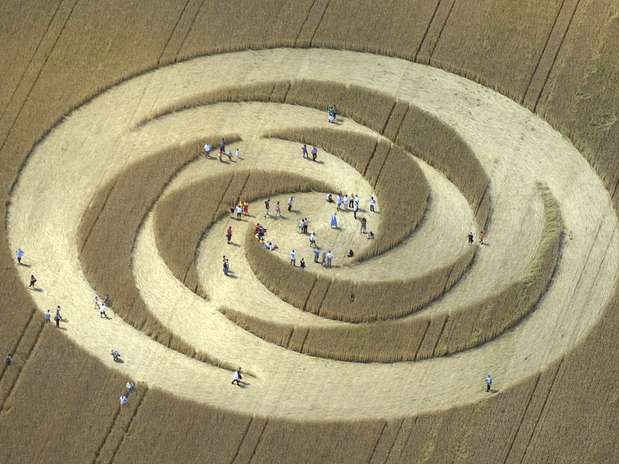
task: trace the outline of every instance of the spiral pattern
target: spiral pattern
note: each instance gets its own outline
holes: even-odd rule
[[[41,310],[61,302],[70,316],[68,335],[108,364],[107,354],[113,345],[125,354],[127,362],[116,367],[149,384],[200,401],[267,415],[316,418],[389,416],[422,412],[470,401],[469,392],[489,370],[508,384],[515,383],[569,352],[601,317],[619,271],[617,221],[607,191],[577,150],[544,122],[515,103],[482,86],[442,71],[392,58],[343,51],[278,49],[199,58],[153,71],[109,89],[69,115],[31,153],[12,192],[8,220],[11,246],[35,250],[44,265],[38,276],[45,290],[34,297]],[[328,227],[335,206],[324,202],[325,192],[359,193],[365,211],[370,194],[378,197],[379,213],[360,212],[377,237],[367,241],[351,212],[338,212],[339,229]],[[314,263],[307,237],[297,232],[297,220],[308,216],[321,248],[335,250],[335,266],[328,270]],[[200,154],[203,143],[217,144],[221,136],[241,150],[242,158],[207,159]],[[250,386],[241,397],[226,388],[231,370],[240,365],[250,374]],[[95,291],[112,297],[113,320],[99,320],[91,309]],[[271,253],[260,247],[252,232],[259,221],[279,248]],[[228,209],[241,199],[250,202],[250,218],[232,219]],[[281,203],[282,217],[264,217],[263,198]],[[320,147],[318,163],[301,158],[301,142]],[[292,247],[309,263],[305,272],[287,262]],[[328,124],[324,108],[335,103],[342,114],[337,124]],[[467,233],[485,231],[487,245],[467,244]],[[223,254],[231,261],[232,276],[225,277],[220,269]],[[395,385],[398,377],[420,379],[413,384]],[[225,244],[227,226],[233,226],[233,245]],[[286,211],[286,198],[294,196],[293,211]],[[353,260],[343,257],[349,247],[356,251]],[[44,227],[31,227],[34,217]]]

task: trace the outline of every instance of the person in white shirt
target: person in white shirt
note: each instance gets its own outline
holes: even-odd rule
[[[204,145],[203,150],[206,157],[206,158],[210,158],[210,153],[212,150],[212,145],[207,143],[207,144]]]
[[[328,268],[332,267],[333,254],[330,249],[326,254],[325,259],[326,257],[326,262],[325,267],[329,267]]]
[[[309,236],[309,241],[310,247],[316,247],[316,237],[314,232],[311,232]]]
[[[121,407],[126,405],[128,402],[129,401],[127,396],[125,395],[121,395],[120,398],[120,403]]]
[[[489,373],[486,377],[484,381],[484,382],[486,386],[486,392],[490,392],[493,381],[491,374]]]
[[[295,248],[294,250],[293,248],[290,254],[290,263],[294,266],[296,266],[296,258],[297,256]]]
[[[293,201],[293,196],[290,196],[288,199],[287,207],[287,211],[290,212],[292,211]]]
[[[377,202],[374,196],[371,196],[370,200],[369,201],[369,208],[370,212],[375,212],[377,204]]]
[[[237,160],[240,160],[241,159],[241,155],[240,148],[237,147],[235,153]]]
[[[242,380],[241,367],[240,367],[236,369],[233,375],[233,379],[231,383],[234,385],[235,384],[238,386],[242,386]]]
[[[136,387],[135,388],[135,383],[131,381],[130,381],[126,383],[127,392],[126,396],[128,396],[135,391]]]
[[[22,258],[23,258],[25,254],[23,250],[20,248],[18,248],[16,252],[16,257],[18,264],[22,265]]]
[[[100,317],[108,319],[107,312],[107,306],[103,303],[101,303],[99,309],[99,311]]]

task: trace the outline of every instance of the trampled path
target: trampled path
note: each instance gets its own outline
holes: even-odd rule
[[[67,334],[85,349],[135,379],[193,400],[256,414],[310,419],[409,416],[483,399],[481,384],[486,372],[493,372],[497,389],[505,389],[562,357],[587,336],[602,315],[617,277],[619,258],[617,219],[604,186],[577,150],[550,126],[513,102],[468,80],[435,69],[391,58],[342,51],[277,49],[200,58],[149,73],[111,89],[74,112],[36,147],[23,169],[11,196],[8,225],[11,246],[25,248],[33,268],[20,270],[26,286],[30,271],[36,275],[43,290],[32,294],[41,312],[60,303],[65,311]],[[231,372],[166,348],[121,319],[101,320],[93,309],[94,292],[82,269],[78,239],[80,221],[97,191],[122,172],[129,172],[136,162],[165,147],[181,146],[188,140],[228,133],[239,133],[244,160],[228,166],[198,158],[173,175],[170,190],[200,181],[220,170],[246,169],[287,170],[368,196],[372,189],[358,173],[334,156],[324,155],[322,166],[301,160],[296,151],[287,156],[286,149],[295,145],[255,138],[271,126],[297,128],[328,126],[324,113],[298,106],[269,103],[224,103],[185,110],[148,121],[149,117],[180,103],[229,86],[246,87],[275,80],[283,82],[302,79],[349,84],[380,92],[416,106],[449,126],[468,144],[490,178],[491,212],[487,246],[481,249],[472,266],[456,286],[421,312],[449,312],[457,305],[475,301],[506,286],[533,256],[541,235],[542,209],[536,182],[544,182],[559,203],[565,234],[554,278],[535,311],[494,340],[450,357],[389,364],[344,362],[303,355],[266,342],[232,323],[219,312],[219,306],[240,304],[237,309],[260,317],[322,326],[343,324],[302,312],[276,298],[249,274],[241,246],[231,254],[237,279],[225,281],[220,269],[225,221],[217,222],[201,245],[196,266],[210,298],[203,299],[182,285],[170,272],[157,252],[151,217],[146,217],[135,242],[132,271],[140,294],[153,317],[186,342],[216,358],[253,372],[248,389],[230,387]],[[426,218],[410,239],[385,254],[358,266],[377,272],[390,260],[403,267],[416,246],[423,247],[430,267],[458,255],[453,240],[473,227],[473,214],[457,189],[438,174],[429,174],[431,192],[440,202],[429,206]],[[373,131],[346,118],[338,130]],[[125,355],[125,364],[113,364],[108,352],[114,346]],[[458,209],[454,216],[434,215],[439,205]],[[427,242],[434,237],[437,255],[427,254]],[[141,184],[149,179],[136,179],[135,195],[140,195]],[[445,236],[436,233],[444,225]]]

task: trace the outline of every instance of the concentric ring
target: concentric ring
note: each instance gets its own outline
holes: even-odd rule
[[[569,352],[601,317],[617,276],[619,245],[616,216],[603,185],[576,149],[543,121],[497,93],[445,72],[396,59],[343,51],[277,49],[200,58],[154,71],[116,86],[69,115],[31,154],[12,193],[8,221],[10,246],[37,249],[41,280],[48,286],[34,298],[41,310],[62,300],[70,319],[68,335],[104,361],[111,345],[127,353],[127,363],[116,367],[153,386],[199,401],[270,416],[294,416],[301,411],[309,419],[403,416],[475,401],[470,392],[488,369],[509,384],[516,383]],[[455,260],[468,250],[476,250],[475,262],[443,277],[446,284],[411,316],[427,319],[410,337],[415,354],[398,363],[362,363],[357,361],[395,361],[397,357],[366,357],[389,349],[389,333],[378,350],[367,334],[357,335],[353,351],[363,355],[347,359],[317,335],[329,331],[368,330],[393,321],[344,321],[307,312],[276,297],[284,282],[267,289],[250,267],[244,246],[229,252],[238,279],[224,279],[220,267],[226,219],[217,220],[251,180],[282,172],[316,191],[323,185],[366,194],[378,185],[347,159],[335,147],[321,155],[324,165],[301,160],[297,143],[280,139],[285,132],[329,130],[353,132],[416,158],[429,186],[430,201],[423,220],[410,237],[401,237],[392,248],[353,266],[381,266],[406,273],[405,265],[396,269],[398,253],[419,245],[420,264],[407,276],[417,279],[437,263]],[[163,218],[156,219],[155,209],[179,192],[208,185],[217,199],[200,213],[191,241],[173,251],[162,245]],[[229,164],[199,158],[199,143],[222,136],[238,139],[244,160]],[[96,320],[91,309],[95,283],[125,291],[112,294],[116,316],[112,321]],[[256,375],[242,396],[218,386],[228,384],[229,369],[240,364]],[[535,288],[534,299],[522,288],[483,313],[474,305],[511,288],[518,281]],[[333,101],[345,112],[342,125],[330,128],[323,113],[315,108]],[[466,234],[477,224],[488,232],[488,247],[467,249]],[[287,190],[274,178],[266,191],[255,188],[253,198]],[[190,282],[169,262],[180,253],[179,262],[192,269]],[[397,170],[385,154],[377,179]],[[432,214],[433,209],[458,204],[458,214]],[[350,280],[346,269],[334,269],[332,282]],[[229,316],[261,337],[238,326],[219,311],[225,307]],[[499,333],[493,333],[495,320],[507,321]],[[167,227],[186,229],[179,217]],[[560,229],[568,230],[570,238],[560,242]],[[388,311],[390,320],[410,315]],[[456,355],[410,362],[463,350]],[[312,343],[325,351],[318,353],[308,348]],[[31,227],[34,216],[44,227]],[[560,164],[562,176],[552,173]]]

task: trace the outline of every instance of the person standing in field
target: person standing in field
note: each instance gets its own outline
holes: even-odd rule
[[[468,241],[469,245],[475,244],[474,243],[474,236],[473,232],[469,232],[468,237]]]
[[[8,353],[5,358],[5,363],[7,367],[11,365],[13,361],[13,357],[12,353]]]
[[[293,201],[293,196],[291,196],[288,198],[287,207],[287,211],[290,212],[292,211]]]
[[[112,356],[114,362],[120,362],[121,358],[121,353],[117,350],[113,348],[110,353]]]
[[[342,204],[342,200],[343,201],[341,193],[338,193],[336,197],[336,200],[337,210],[339,210]]]
[[[35,287],[37,280],[34,275],[31,275],[30,278],[30,283],[28,287],[29,288],[35,289]]]
[[[62,319],[60,306],[58,305],[56,309],[55,315],[54,318],[56,325],[57,328],[60,328],[60,322]]]
[[[297,256],[295,248],[294,250],[293,248],[290,254],[290,261],[291,265],[296,266],[296,258]]]
[[[230,244],[232,239],[232,227],[230,226],[228,226],[226,233],[227,243]]]
[[[303,234],[307,234],[308,233],[309,219],[307,218],[303,218],[302,223],[302,232]]]
[[[307,145],[304,143],[301,148],[302,156],[303,159],[307,159],[308,157],[308,152]]]
[[[357,214],[359,207],[359,205],[357,201],[354,201],[353,204],[353,215],[354,219],[357,219]]]
[[[265,217],[270,217],[270,199],[266,199],[264,203],[265,207]]]
[[[120,401],[120,406],[122,407],[129,403],[127,402],[129,401],[127,396],[123,394],[124,395],[121,395],[119,399]]]
[[[342,199],[342,209],[346,210],[348,207],[348,195],[345,194]]]
[[[326,262],[326,263],[325,267],[330,268],[332,267],[333,254],[330,249],[325,256]]]
[[[20,266],[22,263],[22,258],[23,258],[25,254],[23,250],[20,248],[18,248],[16,252],[16,256],[17,262]]]
[[[319,248],[315,248],[313,252],[314,254],[314,261],[315,263],[319,263],[320,261],[320,250]]]
[[[208,143],[204,145],[203,149],[205,156],[207,159],[210,158],[210,153],[212,149],[212,148],[211,144],[208,144]]]
[[[100,317],[107,319],[108,319],[107,312],[107,307],[105,304],[101,304],[100,307],[99,311]]]
[[[370,212],[376,212],[375,209],[376,211],[377,202],[374,196],[371,196],[369,202],[369,208]]]
[[[481,230],[479,233],[479,244],[481,245],[485,245],[485,231]]]
[[[333,213],[331,217],[330,223],[330,227],[333,229],[337,229],[338,225],[337,222],[337,218],[336,213]]]
[[[366,233],[367,229],[367,219],[364,217],[362,217],[361,220],[361,233],[364,234]]]
[[[127,391],[126,396],[128,397],[131,393],[135,392],[136,388],[135,383],[132,381],[128,381],[126,385]]]
[[[219,156],[220,162],[222,159],[223,154],[225,154],[225,139],[222,137],[220,141],[219,148]]]
[[[48,323],[51,322],[51,313],[49,309],[48,308],[44,314],[44,323]]]
[[[311,232],[309,236],[309,243],[310,247],[317,247],[316,241],[316,237],[314,232]]]
[[[305,269],[306,265],[304,258],[301,258],[300,263],[300,268],[302,272]]]
[[[276,203],[276,217],[281,217],[281,210],[280,203],[278,200]]]
[[[313,161],[316,161],[317,159],[318,148],[315,146],[313,146],[311,153],[312,153],[312,157]]]
[[[236,158],[237,160],[241,160],[241,153],[240,148],[237,147],[235,152]]]
[[[484,382],[486,386],[486,392],[490,392],[493,381],[493,379],[490,373],[486,376]]]
[[[225,276],[228,276],[229,274],[230,269],[229,266],[229,260],[225,257],[227,256],[223,256],[223,272]]]
[[[232,385],[234,385],[241,386],[242,376],[241,371],[241,367],[240,367],[236,369],[233,375]]]

